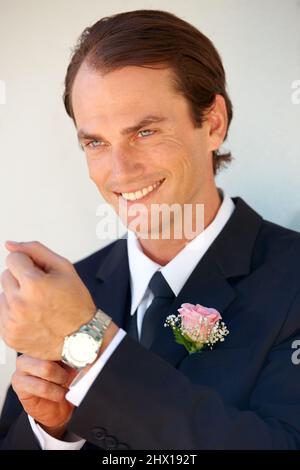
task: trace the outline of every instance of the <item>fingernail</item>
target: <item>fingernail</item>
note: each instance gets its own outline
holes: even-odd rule
[[[13,245],[17,245],[21,243],[19,242],[9,240],[5,242],[11,244]]]

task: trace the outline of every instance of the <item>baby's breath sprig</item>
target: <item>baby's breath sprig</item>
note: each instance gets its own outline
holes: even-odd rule
[[[218,341],[223,342],[225,338],[229,333],[229,332],[224,322],[218,321],[213,324],[205,317],[200,317],[197,327],[189,328],[185,327],[182,321],[182,318],[180,314],[176,316],[175,314],[167,316],[164,326],[167,327],[171,327],[176,342],[183,345],[187,350],[191,354],[195,352],[199,352],[206,347],[212,348]]]

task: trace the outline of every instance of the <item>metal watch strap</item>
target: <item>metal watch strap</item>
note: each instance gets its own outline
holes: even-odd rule
[[[111,317],[110,317],[104,312],[100,309],[97,309],[96,313],[95,314],[91,320],[86,324],[80,327],[78,331],[81,332],[87,332],[91,337],[92,335],[95,340],[100,342],[102,340],[104,333],[108,326],[111,321]]]

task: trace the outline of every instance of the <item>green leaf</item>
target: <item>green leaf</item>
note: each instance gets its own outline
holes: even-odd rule
[[[175,340],[175,342],[184,346],[191,355],[191,353],[200,352],[202,348],[201,346],[199,349],[199,347],[195,345],[195,343],[184,336],[179,328],[174,327],[172,328]]]

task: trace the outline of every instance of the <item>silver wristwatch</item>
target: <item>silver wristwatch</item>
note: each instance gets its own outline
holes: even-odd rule
[[[81,369],[94,362],[97,356],[102,343],[105,331],[111,321],[111,317],[107,315],[99,308],[90,322],[80,327],[77,331],[70,335],[65,337],[61,359],[64,363],[73,368]]]

